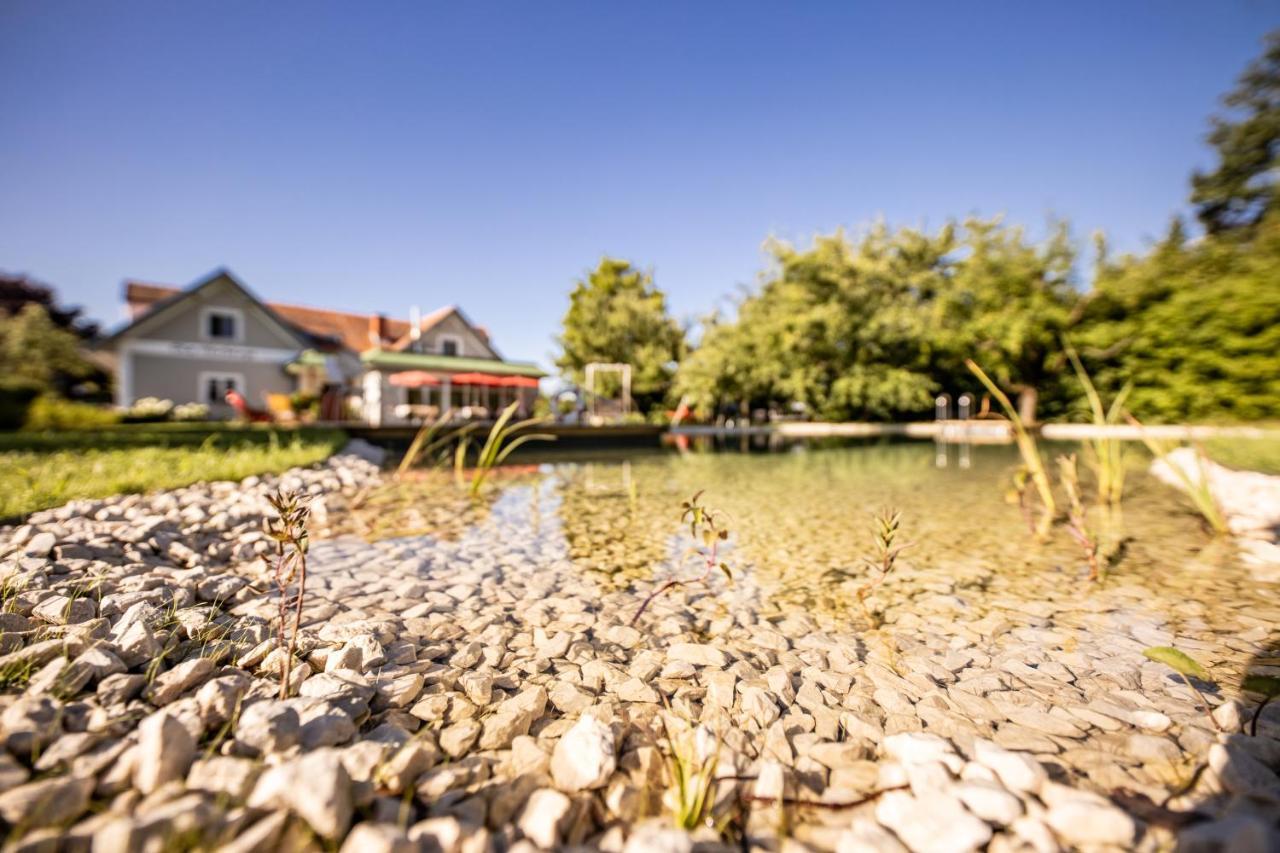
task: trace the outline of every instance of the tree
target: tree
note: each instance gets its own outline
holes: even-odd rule
[[[17,315],[25,305],[34,304],[41,306],[57,328],[72,331],[83,339],[93,338],[98,332],[97,324],[83,319],[81,308],[59,306],[52,288],[21,275],[0,273],[0,317]]]
[[[1075,339],[1100,386],[1114,391],[1127,381],[1134,382],[1128,406],[1138,415],[1154,420],[1179,421],[1226,418],[1240,420],[1274,417],[1280,406],[1280,276],[1280,210],[1258,221],[1248,242],[1212,235],[1196,243],[1186,243],[1177,227],[1145,256],[1121,258],[1101,269],[1090,295]]]
[[[962,360],[975,357],[1007,387],[1019,391],[1028,420],[1034,419],[1034,405],[1044,388],[1054,384],[1057,336],[1068,323],[1076,295],[1069,276],[1074,257],[1064,226],[1042,245],[1029,244],[1020,230],[1001,226],[998,221],[968,220],[959,227],[949,224],[933,234],[907,228],[892,231],[880,223],[854,243],[842,233],[816,239],[809,250],[774,243],[775,270],[756,293],[742,300],[734,323],[717,319],[706,326],[701,343],[681,367],[676,385],[704,414],[727,401],[750,405],[799,402],[818,417],[837,420],[927,416],[937,391],[977,388]]]
[[[936,375],[950,388],[979,389],[962,362],[971,357],[1001,386],[1016,392],[1019,415],[1027,424],[1036,422],[1040,401],[1047,391],[1057,392],[1057,381],[1063,374],[1060,339],[1072,321],[1072,311],[1079,297],[1071,275],[1076,256],[1065,222],[1057,224],[1042,245],[1031,244],[1021,228],[1002,226],[998,220],[969,219],[961,228],[957,257],[933,307],[936,346],[940,351]]]
[[[76,334],[58,326],[40,303],[29,302],[14,315],[0,315],[0,375],[7,379],[25,380],[48,390],[65,391],[68,382],[93,376],[99,370],[80,354],[80,340]]]
[[[1264,54],[1252,63],[1239,79],[1237,87],[1223,98],[1230,114],[1214,117],[1208,140],[1217,151],[1218,163],[1213,172],[1193,174],[1191,201],[1196,205],[1198,218],[1210,234],[1237,231],[1249,232],[1276,204],[1277,157],[1280,153],[1280,30],[1267,36]]]
[[[579,384],[583,383],[585,366],[591,362],[626,363],[632,365],[632,393],[642,410],[661,402],[669,391],[676,364],[685,353],[685,333],[668,312],[665,295],[653,285],[652,276],[633,267],[629,261],[605,257],[586,279],[577,282],[570,298],[570,306],[562,321],[562,333],[558,339],[562,352],[556,363],[568,378]]]

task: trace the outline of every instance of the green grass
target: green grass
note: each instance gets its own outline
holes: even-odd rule
[[[125,426],[94,432],[24,433],[0,434],[0,519],[13,519],[78,498],[93,498],[179,487],[200,481],[233,480],[312,464],[330,456],[345,443],[345,433],[335,429],[308,429],[286,430],[203,425],[174,425]]]
[[[1228,438],[1207,440],[1203,443],[1204,451],[1214,461],[1233,469],[1255,471],[1273,475],[1280,475],[1280,436],[1272,438],[1258,439]]]

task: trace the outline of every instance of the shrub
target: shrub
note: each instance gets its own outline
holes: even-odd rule
[[[209,408],[206,404],[192,402],[178,405],[173,408],[172,413],[173,420],[181,422],[192,422],[209,420]]]
[[[38,396],[28,409],[24,428],[33,431],[60,430],[89,430],[117,424],[120,420],[120,415],[112,410],[96,405],[68,400],[49,394]]]
[[[142,423],[167,421],[174,410],[174,404],[171,400],[152,397],[145,397],[137,400],[124,414],[124,421],[131,423]]]
[[[17,430],[25,424],[31,403],[42,392],[42,387],[39,383],[21,379],[0,380],[0,430]]]

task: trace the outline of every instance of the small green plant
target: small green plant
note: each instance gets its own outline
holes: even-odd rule
[[[1177,443],[1158,440],[1150,435],[1140,421],[1129,413],[1125,416],[1130,424],[1139,429],[1139,436],[1149,451],[1169,469],[1183,486],[1192,503],[1216,535],[1227,535],[1229,528],[1215,497],[1213,496],[1205,464],[1205,455],[1199,447],[1194,448],[1198,474],[1194,479],[1183,467],[1169,459],[1170,454],[1179,447]]]
[[[1088,453],[1087,459],[1095,474],[1097,485],[1097,498],[1099,503],[1115,505],[1122,501],[1125,478],[1125,443],[1117,438],[1100,435],[1085,442]],[[1124,404],[1133,387],[1131,382],[1127,382],[1108,407],[1104,407],[1102,399],[1073,347],[1064,338],[1063,343],[1064,349],[1083,388],[1090,407],[1093,425],[1104,429],[1119,424],[1125,415]]]
[[[669,782],[663,801],[671,812],[674,824],[679,828],[690,831],[706,826],[718,830],[712,812],[716,800],[717,788],[716,771],[722,740],[718,735],[706,755],[700,755],[697,732],[689,729],[677,733],[672,731],[667,719],[663,715]]]
[[[1280,677],[1256,675],[1248,675],[1243,679],[1241,687],[1244,691],[1260,695],[1264,698],[1256,707],[1251,719],[1250,728],[1251,736],[1257,736],[1257,723],[1265,707],[1274,699],[1280,696]]]
[[[415,435],[404,456],[397,467],[396,476],[402,477],[417,464],[419,459],[441,449],[451,442],[460,441],[477,428],[475,424],[465,424],[454,430],[441,434],[442,430],[449,426],[453,418],[453,409],[448,409],[437,418],[424,422]]]
[[[306,556],[309,545],[307,526],[310,510],[306,496],[296,492],[282,490],[267,498],[277,515],[276,519],[264,518],[264,533],[276,543],[276,557],[274,579],[279,595],[278,648],[286,652],[281,667],[280,699],[288,698],[291,667],[301,621],[306,589]],[[288,594],[289,586],[297,581],[296,597],[291,600]],[[291,608],[293,612],[292,626],[287,629]],[[288,634],[288,643],[286,648],[286,630]]]
[[[515,435],[525,429],[548,422],[546,418],[533,418],[510,422],[519,406],[519,400],[505,408],[493,425],[479,452],[469,486],[470,496],[476,497],[493,468],[501,464],[514,450],[531,441],[555,441],[555,435],[543,433],[527,433]],[[455,455],[455,470],[460,476],[470,441],[469,436],[464,436],[458,445]]]
[[[703,572],[695,577],[670,579],[661,584],[646,597],[631,620],[630,625],[636,624],[644,612],[656,598],[675,588],[693,584],[706,584],[713,573],[718,569],[732,582],[732,572],[727,564],[718,558],[718,544],[727,539],[730,532],[727,526],[727,518],[724,513],[701,503],[702,489],[687,500],[682,502],[681,522],[688,522],[690,535],[696,544],[684,556],[682,562],[693,556],[701,556],[703,563]]]
[[[1080,495],[1076,454],[1058,455],[1059,480],[1065,490],[1068,500],[1066,526],[1068,532],[1081,548],[1085,555],[1089,568],[1089,580],[1097,582],[1100,578],[1100,566],[1098,541],[1089,528],[1086,510]]]
[[[858,601],[866,617],[873,627],[878,627],[881,623],[879,616],[872,610],[868,603],[868,598],[877,587],[884,583],[895,567],[898,556],[913,543],[898,543],[897,539],[901,522],[901,513],[896,509],[885,508],[875,515],[873,556],[863,558],[864,563],[873,576],[856,591]]]
[[[1013,428],[1016,443],[1022,458],[1027,477],[1039,496],[1043,509],[1042,517],[1036,528],[1037,535],[1041,537],[1047,534],[1058,511],[1050,480],[1034,437],[1028,430],[1009,399],[974,360],[966,359],[965,364],[1000,404]]]
[[[1207,699],[1192,680],[1193,678],[1211,684],[1215,683],[1206,669],[1196,660],[1180,650],[1173,647],[1151,647],[1142,651],[1145,657],[1168,667],[1178,674],[1185,684],[1195,692],[1204,706],[1204,710],[1214,728],[1221,729],[1212,714],[1212,709]]]

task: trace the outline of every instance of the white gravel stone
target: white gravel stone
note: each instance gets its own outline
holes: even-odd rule
[[[149,716],[139,724],[138,731],[139,736],[133,775],[134,784],[143,794],[149,794],[165,783],[184,778],[195,756],[196,742],[187,727],[176,717],[167,712],[161,711]]]
[[[561,791],[575,792],[603,787],[615,770],[616,760],[613,734],[610,728],[590,715],[583,715],[571,729],[560,738],[552,754],[550,768],[554,782]]]
[[[1016,792],[1037,793],[1047,778],[1047,774],[1042,765],[1032,757],[1023,753],[1007,750],[989,741],[977,739],[974,744],[974,753],[976,761],[994,772],[1006,788]]]
[[[1046,820],[1056,835],[1065,842],[1072,845],[1110,845],[1127,846],[1131,844],[1136,832],[1135,820],[1118,808],[1091,799],[1079,798],[1066,798],[1050,807]]]
[[[939,793],[922,800],[905,791],[889,791],[878,799],[875,810],[876,819],[895,834],[913,853],[955,853],[980,849],[991,839],[992,830],[985,822],[966,811],[959,801],[952,796]]]
[[[728,665],[729,659],[723,650],[711,645],[690,643],[673,643],[667,650],[667,659],[699,666],[722,668]]]
[[[518,821],[519,830],[537,846],[543,849],[553,849],[560,843],[563,826],[570,814],[573,804],[566,795],[557,790],[544,788],[536,791],[530,796]]]

